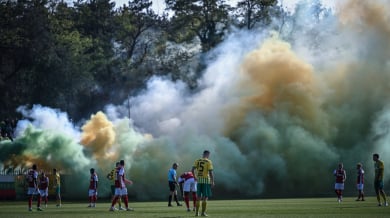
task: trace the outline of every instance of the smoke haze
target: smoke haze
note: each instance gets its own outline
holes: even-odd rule
[[[135,182],[129,189],[131,198],[141,200],[160,199],[165,200],[168,194],[167,173],[173,162],[179,162],[178,174],[190,169],[195,159],[200,157],[204,149],[210,150],[215,170],[216,181],[215,198],[222,197],[236,198],[245,197],[260,197],[333,196],[333,169],[342,161],[347,171],[346,194],[355,195],[356,163],[361,162],[366,172],[366,187],[372,187],[373,169],[372,153],[378,153],[388,166],[386,159],[390,154],[389,144],[390,110],[389,100],[390,62],[390,38],[389,5],[384,1],[349,0],[335,7],[334,14],[313,21],[309,4],[296,9],[297,23],[303,25],[294,27],[286,25],[280,33],[234,32],[212,53],[213,57],[199,82],[198,92],[191,92],[182,81],[177,83],[158,77],[151,78],[142,94],[130,98],[130,113],[127,100],[121,105],[110,105],[90,117],[84,124],[74,125],[64,112],[36,105],[31,110],[22,107],[18,110],[29,119],[18,122],[17,137],[14,142],[2,142],[0,160],[4,167],[27,167],[36,162],[40,168],[57,167],[81,181],[85,181],[85,185],[75,187],[69,195],[85,198],[78,193],[86,193],[89,177],[89,168],[94,167],[100,178],[99,192],[108,196],[110,181],[104,178],[118,160],[122,159],[126,161],[127,176]],[[385,182],[389,181],[390,171],[386,169]]]

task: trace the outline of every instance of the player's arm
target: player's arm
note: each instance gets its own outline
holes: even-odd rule
[[[214,186],[215,185],[214,178],[214,174],[213,170],[209,170],[209,174],[211,185]]]
[[[384,169],[384,165],[381,164],[378,169],[378,176],[377,180],[383,180]]]
[[[133,181],[126,178],[124,173],[123,176],[123,180],[125,184],[132,185],[133,183]]]
[[[128,179],[124,178],[124,182],[129,185],[132,185],[133,183],[133,181]]]
[[[38,189],[38,182],[37,177],[34,177],[33,180],[34,185],[35,189]]]
[[[346,171],[344,170],[343,181],[344,183],[347,177],[346,176]]]
[[[195,180],[197,180],[196,174],[195,173],[196,165],[194,165],[191,170],[191,171],[193,175]]]
[[[54,183],[53,188],[57,188],[58,182],[58,178],[56,174],[54,176]]]

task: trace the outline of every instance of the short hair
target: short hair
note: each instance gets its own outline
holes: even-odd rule
[[[174,162],[172,166],[175,167],[173,166],[178,166],[178,165],[175,161],[175,164]]]
[[[376,153],[372,155],[375,156],[373,157],[379,158],[379,154]]]
[[[361,163],[357,163],[358,168],[359,167],[362,167],[362,164]]]
[[[210,151],[208,150],[204,150],[203,155],[211,154],[210,153]]]
[[[91,173],[94,173],[95,171],[94,167],[93,169],[92,167],[90,170]]]
[[[36,170],[37,169],[37,165],[35,164],[33,164],[32,169]]]
[[[125,164],[124,160],[120,160],[120,164],[123,166]]]
[[[120,163],[121,162],[116,162],[115,166],[116,165],[117,167]]]

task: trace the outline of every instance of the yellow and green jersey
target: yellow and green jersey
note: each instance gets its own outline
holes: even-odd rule
[[[380,160],[378,160],[374,163],[375,173],[375,180],[383,180],[384,170],[384,162]]]
[[[112,170],[109,174],[108,178],[113,181],[113,184],[115,184],[115,180],[117,168],[116,168],[112,169]]]
[[[197,182],[201,184],[210,184],[210,179],[209,172],[213,170],[213,168],[212,161],[206,158],[200,158],[195,161],[193,167],[195,168],[196,172],[196,174]]]
[[[61,182],[60,181],[60,175],[61,174],[57,173],[53,176],[55,177],[54,181],[54,185],[59,187]]]

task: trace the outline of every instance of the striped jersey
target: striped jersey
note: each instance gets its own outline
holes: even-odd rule
[[[60,178],[60,174],[58,173],[57,172],[54,176],[54,185],[56,186],[60,186],[60,182],[61,182]]]
[[[125,185],[125,171],[124,167],[120,166],[116,168],[115,177],[115,187],[118,188],[123,188],[127,187]]]
[[[375,178],[378,182],[378,180],[383,180],[384,168],[384,162],[380,160],[378,160],[374,163],[375,173]]]
[[[92,173],[94,174],[91,174],[90,178],[90,182],[89,189],[97,189],[98,175],[96,173]]]
[[[112,169],[108,176],[108,179],[113,180],[114,186],[115,184],[115,179],[117,168],[113,168],[115,169]]]
[[[39,189],[45,190],[44,189],[48,188],[49,182],[49,178],[46,176],[42,177],[41,175],[39,178]]]
[[[213,170],[213,168],[212,161],[206,158],[200,158],[195,161],[193,166],[196,170],[196,176],[198,184],[211,184],[210,181],[210,179],[209,172]]]
[[[27,177],[28,187],[33,188],[37,188],[37,186],[38,172],[36,170],[30,169],[27,175]]]
[[[346,173],[344,169],[338,169],[334,170],[334,175],[336,178],[336,183],[344,183],[344,181],[346,177]]]

